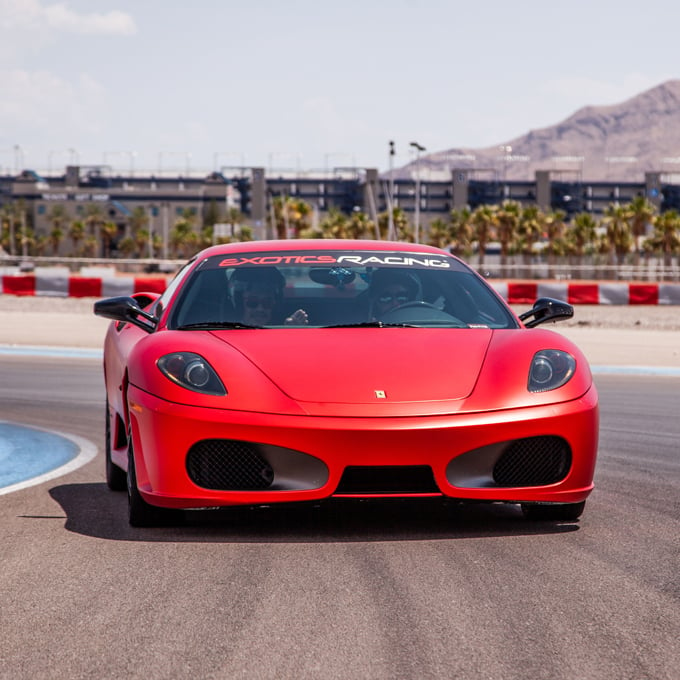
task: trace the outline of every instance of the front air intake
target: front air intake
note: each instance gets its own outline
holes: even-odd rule
[[[238,440],[210,439],[200,441],[192,446],[187,455],[186,466],[189,477],[197,485],[203,488],[216,490],[245,491],[265,490],[270,488],[274,479],[274,472],[270,464],[258,453],[256,445]]]
[[[565,478],[571,466],[571,451],[567,442],[559,436],[538,436],[515,440],[511,443],[496,462],[493,468],[493,480],[498,487],[538,486],[556,483]]]
[[[339,495],[359,495],[441,493],[434,480],[432,469],[428,466],[348,466],[344,472],[339,485],[335,493]]]

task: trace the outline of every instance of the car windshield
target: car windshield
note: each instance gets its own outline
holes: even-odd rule
[[[208,257],[202,261],[187,278],[169,316],[168,328],[181,330],[201,329],[413,327],[472,328],[517,328],[517,321],[486,283],[457,259],[435,253],[372,251],[299,251],[244,253]]]

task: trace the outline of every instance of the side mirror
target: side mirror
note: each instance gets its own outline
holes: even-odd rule
[[[527,328],[531,328],[548,321],[555,321],[572,318],[574,314],[574,310],[573,306],[563,301],[551,298],[543,297],[536,300],[531,310],[525,312],[518,317],[524,323]],[[531,320],[525,322],[526,318]]]
[[[140,306],[137,300],[131,297],[123,297],[125,296],[105,299],[94,303],[94,314],[106,318],[125,323],[130,323],[149,333],[154,331],[158,320],[155,316],[144,311]]]

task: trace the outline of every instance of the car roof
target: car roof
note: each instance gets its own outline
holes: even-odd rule
[[[429,245],[403,242],[354,239],[290,239],[288,240],[266,240],[241,242],[217,245],[206,249],[199,253],[200,258],[216,255],[246,252],[272,252],[308,250],[312,251],[327,250],[350,250],[404,252],[443,254],[453,257],[450,253]]]

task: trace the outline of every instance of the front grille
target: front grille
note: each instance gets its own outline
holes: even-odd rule
[[[440,493],[436,485],[432,470],[429,466],[348,466],[344,472],[335,494],[369,495],[380,494]]]
[[[493,472],[493,480],[499,487],[533,486],[547,485],[560,481],[566,477],[571,465],[571,451],[569,445],[564,439],[554,436],[539,436],[516,440],[510,444],[494,465]]]
[[[248,442],[219,439],[201,440],[193,445],[187,454],[186,465],[190,479],[200,487],[215,490],[261,490],[271,488],[275,473],[269,463],[258,453],[257,446]]]

